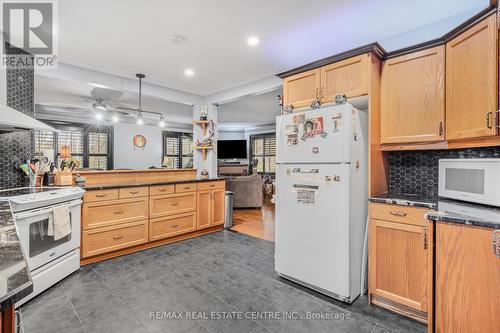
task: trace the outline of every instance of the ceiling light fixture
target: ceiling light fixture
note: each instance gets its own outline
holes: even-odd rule
[[[99,121],[103,120],[103,113],[100,111],[96,111],[95,116],[96,120]]]
[[[138,112],[137,120],[137,124],[139,125],[143,125],[144,123],[144,121],[143,116],[141,111]]]
[[[159,126],[159,127],[163,128],[165,126],[165,122],[163,114],[160,115],[160,120],[158,124]]]
[[[184,70],[184,74],[189,77],[190,77],[194,76],[195,73],[193,69],[189,68],[188,68]]]
[[[175,44],[180,44],[185,42],[186,41],[186,37],[178,34],[174,34],[170,36],[170,41]]]
[[[247,39],[247,44],[250,46],[257,46],[259,43],[260,42],[258,37],[254,36],[252,36]]]
[[[106,111],[106,105],[102,102],[102,98],[101,100],[100,98],[95,100],[97,101],[92,104],[93,109],[102,111]]]
[[[117,123],[119,120],[119,118],[117,114],[113,114],[112,117],[112,121],[113,123]]]

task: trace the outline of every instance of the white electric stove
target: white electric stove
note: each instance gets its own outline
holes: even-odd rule
[[[21,305],[75,271],[80,268],[80,233],[82,197],[85,191],[77,187],[46,187],[32,188],[26,187],[16,189],[0,190],[0,201],[9,201],[13,213],[18,235],[22,249],[30,270],[33,282],[33,293],[20,301],[15,306]],[[71,232],[66,236],[56,240],[47,234],[49,220],[54,208],[68,205],[70,214]]]

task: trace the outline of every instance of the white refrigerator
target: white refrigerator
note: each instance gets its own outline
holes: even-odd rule
[[[361,278],[364,236],[367,218],[367,176],[368,116],[366,111],[360,111],[348,104],[344,104],[284,115],[277,117],[276,225],[275,242],[275,269],[279,275],[342,301],[351,303],[359,296],[361,288]]]

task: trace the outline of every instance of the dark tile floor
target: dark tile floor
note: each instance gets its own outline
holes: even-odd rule
[[[24,333],[62,333],[163,332],[288,332],[425,332],[424,326],[376,307],[367,305],[366,298],[362,296],[351,305],[344,304],[277,277],[274,271],[274,244],[239,233],[223,231],[86,266],[20,308]],[[306,318],[308,313],[331,315],[332,319]]]

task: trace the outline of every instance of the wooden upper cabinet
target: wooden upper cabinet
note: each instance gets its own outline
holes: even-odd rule
[[[436,308],[435,327],[437,333],[458,332],[476,332],[487,333],[500,332],[500,259],[493,251],[493,243],[494,230],[490,229],[453,224],[436,223]]]
[[[494,123],[494,115],[497,108],[497,61],[497,28],[496,15],[492,15],[446,44],[446,132],[448,140],[492,136],[497,134],[497,129]]]
[[[444,141],[445,101],[445,46],[436,47],[387,60],[383,65],[381,81],[381,144],[396,143],[411,143],[437,141]]]
[[[294,108],[298,108],[310,106],[315,99],[319,98],[320,80],[320,68],[308,71],[285,78],[283,85],[284,105],[293,105]]]
[[[354,57],[328,65],[321,67],[321,81],[320,96],[323,103],[331,102],[335,100],[335,96],[340,94],[345,94],[348,98],[360,96],[368,94],[368,78],[370,69],[369,66],[369,54],[365,54]]]

